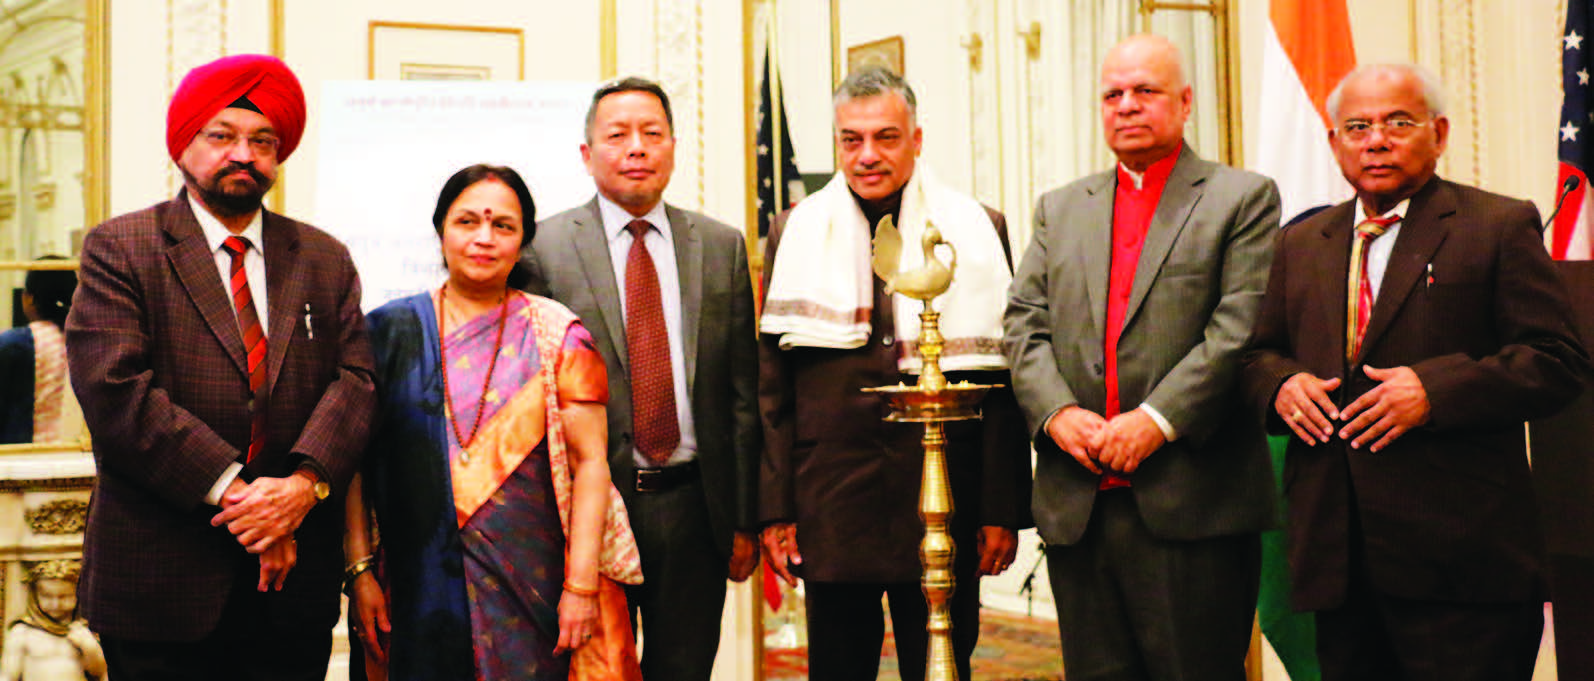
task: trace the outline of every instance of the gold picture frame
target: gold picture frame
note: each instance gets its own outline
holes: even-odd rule
[[[368,80],[422,80],[515,81],[524,79],[525,63],[525,33],[521,28],[380,21],[370,21],[368,27]]]
[[[885,66],[900,76],[905,75],[904,42],[902,36],[897,35],[849,47],[847,51],[847,71],[850,73],[866,66]]]

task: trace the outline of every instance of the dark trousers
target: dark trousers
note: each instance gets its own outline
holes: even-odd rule
[[[1466,603],[1419,601],[1393,597],[1379,592],[1368,580],[1358,522],[1353,525],[1347,600],[1340,608],[1316,612],[1317,650],[1324,681],[1430,680],[1435,681],[1526,681],[1532,677],[1543,628],[1543,603],[1536,599],[1520,603]]]
[[[805,582],[809,678],[839,681],[874,681],[878,676],[884,636],[884,613],[881,606],[882,595],[886,599],[892,626],[901,681],[923,681],[928,647],[928,606],[919,582],[889,583],[846,583],[809,581]],[[979,638],[979,602],[978,556],[973,538],[959,538],[954,567],[955,590],[948,604],[952,622],[953,654],[960,680],[970,680],[970,659]]]
[[[1065,672],[1069,681],[1129,680],[1187,681],[1206,680],[1243,681],[1259,585],[1261,539],[1254,533],[1193,541],[1168,541],[1152,536],[1141,519],[1129,489],[1100,492],[1084,536],[1073,546],[1048,546],[1045,553],[1058,616]]]
[[[326,678],[332,643],[331,628],[313,630],[295,629],[287,630],[271,626],[272,595],[255,591],[256,581],[241,579],[234,587],[216,629],[200,640],[191,642],[139,641],[104,635],[100,636],[108,667],[108,677],[120,681],[211,681],[218,679],[249,681],[322,681]]]
[[[719,644],[721,618],[727,589],[728,559],[721,554],[712,537],[710,521],[701,481],[695,480],[664,491],[635,493],[628,507],[628,515],[637,540],[644,580],[643,584],[627,588],[627,596],[635,620],[639,610],[642,636],[641,665],[643,677],[649,681],[708,681]],[[617,481],[628,485],[634,481]]]

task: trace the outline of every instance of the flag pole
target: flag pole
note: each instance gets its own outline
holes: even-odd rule
[[[777,215],[788,207],[786,183],[788,178],[783,177],[784,168],[783,141],[783,101],[778,66],[779,62],[778,35],[778,0],[769,0],[769,15],[766,23],[768,43],[765,78],[770,88],[770,111],[772,150],[771,163],[774,188],[772,193],[776,206],[770,207],[771,215]]]

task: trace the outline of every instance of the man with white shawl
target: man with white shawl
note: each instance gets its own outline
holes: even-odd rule
[[[912,89],[896,73],[876,68],[853,72],[833,96],[840,172],[828,185],[777,219],[768,236],[760,327],[760,404],[767,448],[761,480],[762,539],[773,570],[788,581],[805,578],[811,678],[875,680],[884,629],[882,594],[889,604],[902,679],[915,681],[924,677],[927,608],[919,584],[918,546],[924,527],[917,514],[922,458],[920,424],[883,422],[890,409],[881,396],[860,391],[864,387],[914,382],[921,363],[917,350],[919,301],[885,292],[885,283],[870,273],[870,240],[881,219],[889,215],[900,229],[903,247],[898,272],[924,265],[919,238],[932,223],[956,250],[956,270],[950,289],[935,301],[947,347],[940,363],[950,379],[1011,386],[1001,346],[1001,316],[1012,269],[1004,216],[941,184],[915,161],[922,143]],[[1029,526],[1029,450],[1024,423],[1010,388],[994,389],[983,402],[984,420],[947,423],[947,459],[955,510],[950,529],[958,547],[954,567],[957,585],[951,604],[955,658],[964,679],[978,634],[979,576],[1000,573],[1014,561],[1017,529]]]

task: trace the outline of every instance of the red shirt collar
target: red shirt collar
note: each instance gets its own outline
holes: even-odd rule
[[[1117,164],[1117,178],[1120,189],[1124,190],[1137,191],[1155,190],[1159,195],[1183,150],[1183,141],[1169,154],[1151,164],[1142,176],[1141,188],[1136,190],[1134,178],[1122,163]]]

